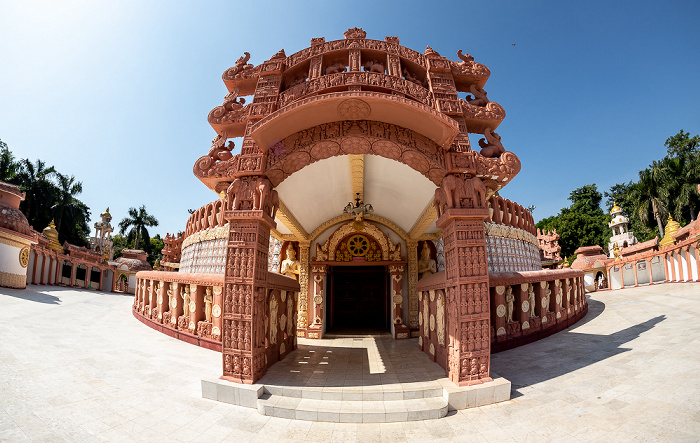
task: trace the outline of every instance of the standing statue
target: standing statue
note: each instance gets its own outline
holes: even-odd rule
[[[207,286],[206,290],[206,294],[204,298],[205,308],[205,321],[207,322],[211,322],[212,316],[213,297],[212,292],[212,288]]]
[[[183,316],[188,317],[189,315],[190,293],[189,285],[185,285],[183,289],[181,295],[182,300],[183,298]]]
[[[299,260],[296,259],[295,252],[293,245],[289,242],[286,252],[286,256],[285,260],[281,263],[281,271],[280,273],[287,276],[298,280],[298,277],[300,273],[300,269]]]
[[[530,313],[529,314],[530,317],[534,317],[536,316],[535,309],[536,308],[535,303],[535,293],[534,288],[532,284],[528,284],[528,289]]]
[[[437,272],[437,266],[435,260],[430,258],[430,249],[425,241],[421,250],[421,257],[418,263],[418,268],[419,280],[429,275],[433,274]]]
[[[513,290],[511,286],[507,286],[505,297],[506,305],[506,322],[508,323],[513,321],[513,307],[515,298],[513,294]]]

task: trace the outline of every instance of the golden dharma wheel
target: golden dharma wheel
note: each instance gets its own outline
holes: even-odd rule
[[[367,238],[361,235],[354,235],[348,240],[347,245],[349,252],[354,256],[365,256],[369,249],[370,244]]]

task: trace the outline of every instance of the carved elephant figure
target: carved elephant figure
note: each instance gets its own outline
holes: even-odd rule
[[[279,207],[279,199],[278,192],[274,189],[272,189],[269,194],[269,203],[265,207],[269,207],[270,215],[273,220],[274,220],[277,211]]]
[[[444,193],[445,201],[445,207],[450,208],[462,208],[461,199],[467,199],[472,200],[474,208],[481,208],[486,207],[486,188],[482,181],[476,177],[464,179],[454,175],[449,175],[443,178],[442,185],[442,189]],[[436,202],[438,198],[438,192],[436,192]]]
[[[228,209],[240,209],[241,200],[240,197],[241,192],[243,189],[244,185],[243,181],[238,178],[236,178],[229,186],[226,191],[227,198],[228,204]]]
[[[433,203],[437,211],[439,217],[444,213],[445,207],[447,203],[446,196],[445,192],[443,188],[437,188],[435,191],[434,199]]]
[[[371,72],[384,73],[385,71],[384,65],[376,60],[377,59],[373,59],[365,62],[363,66],[366,72]]]
[[[326,67],[325,72],[326,75],[345,72],[346,68],[345,64],[339,61],[331,64]]]

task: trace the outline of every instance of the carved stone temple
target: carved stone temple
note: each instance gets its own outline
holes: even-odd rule
[[[484,90],[491,71],[460,50],[455,61],[427,47],[422,53],[400,45],[398,37],[370,40],[362,29],[352,28],[339,40],[312,39],[310,46],[288,56],[283,49],[257,65],[248,52],[223,74],[224,98],[207,116],[215,135],[210,149],[194,162],[193,172],[216,197],[189,216],[181,242],[168,246],[168,263],[179,272],[139,271],[133,312],[141,321],[169,335],[222,352],[222,374],[226,380],[252,384],[296,348],[298,337],[310,342],[332,332],[387,331],[396,339],[412,339],[459,387],[490,382],[490,352],[531,342],[575,323],[588,312],[580,270],[543,270],[534,219],[523,206],[495,194],[518,174],[522,163],[496,132],[506,113]]]

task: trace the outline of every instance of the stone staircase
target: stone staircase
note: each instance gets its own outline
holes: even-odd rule
[[[373,387],[329,388],[304,388],[303,390],[280,386],[265,385],[263,394],[257,401],[257,411],[263,415],[302,420],[333,422],[367,423],[396,422],[443,418],[448,413],[448,402],[443,396],[443,387],[428,387],[405,390],[397,389],[384,389],[380,386]]]

